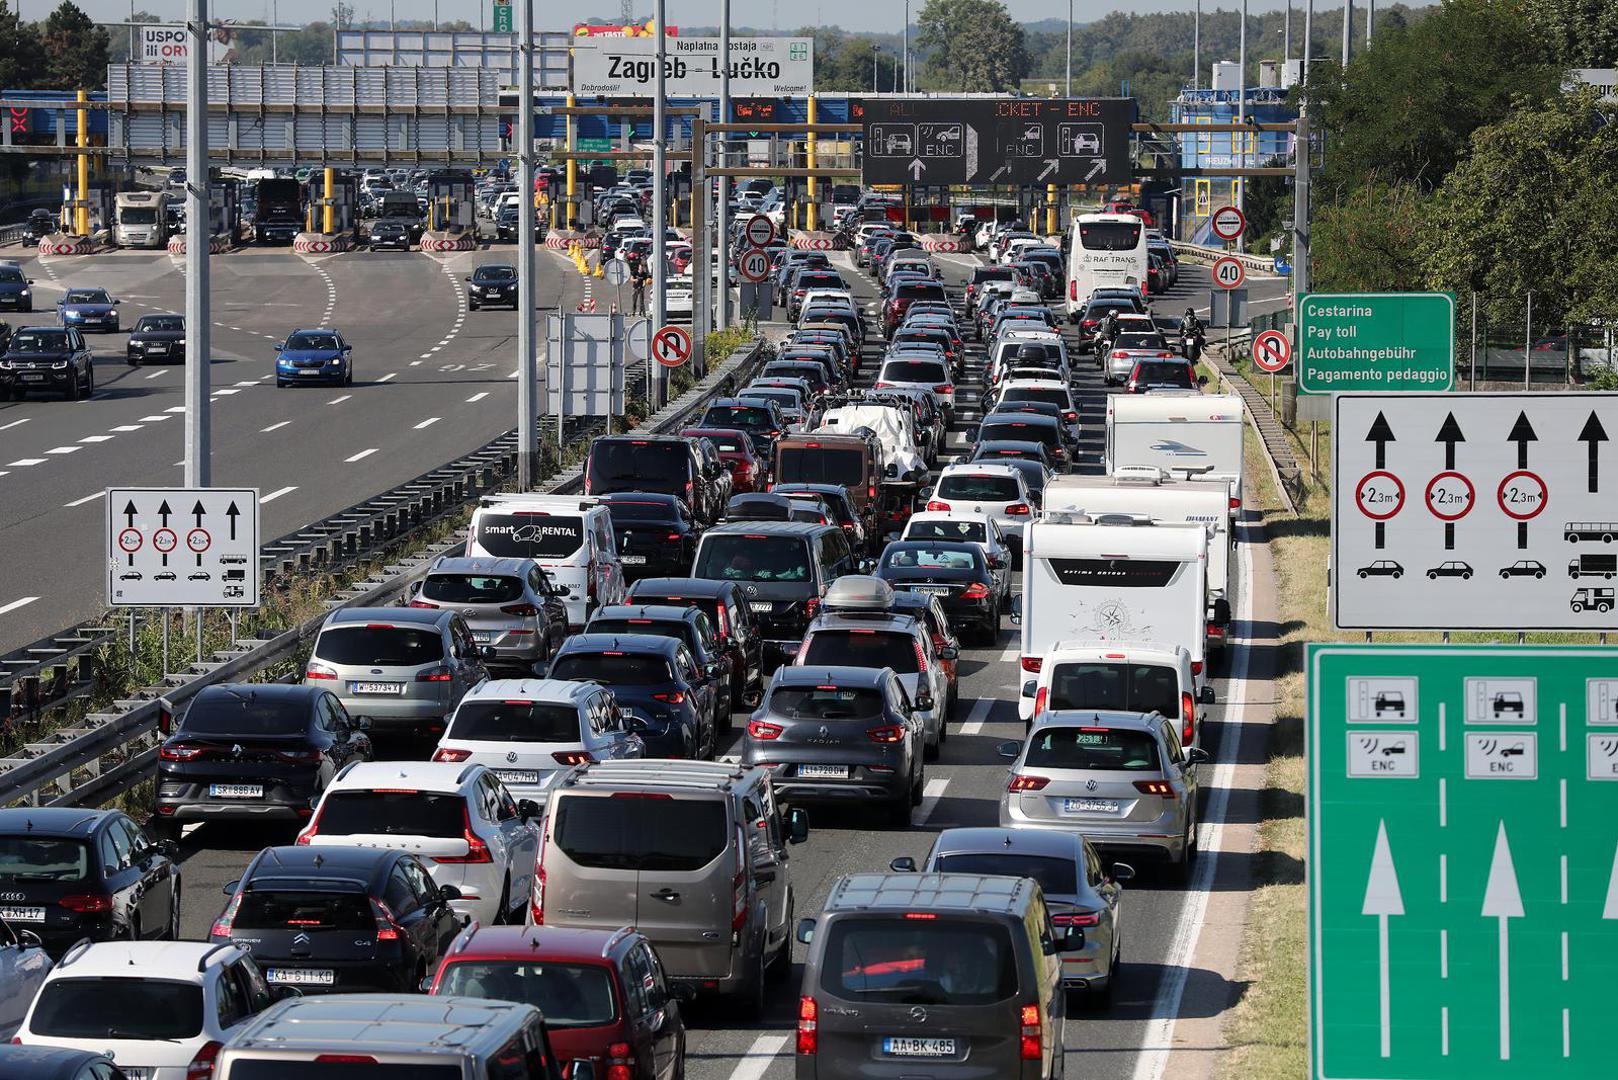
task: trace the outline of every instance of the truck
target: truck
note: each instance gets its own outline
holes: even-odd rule
[[[843,434],[789,432],[778,438],[772,449],[771,475],[775,484],[814,483],[836,484],[843,487],[861,524],[862,531],[873,551],[880,551],[882,533],[886,520],[881,504],[881,449],[875,437],[851,432]]]
[[[1584,577],[1599,577],[1610,579],[1618,576],[1618,554],[1608,553],[1582,553],[1570,560],[1568,567],[1569,578],[1578,579]]]
[[[253,218],[254,239],[259,243],[290,244],[304,228],[304,209],[303,186],[292,178],[260,178],[256,183],[256,197]]]
[[[1243,407],[1239,395],[1204,394],[1197,391],[1156,391],[1144,394],[1108,397],[1103,458],[1106,473],[1114,475],[1131,466],[1154,466],[1176,476],[1197,476],[1229,482],[1232,513],[1240,512],[1244,478]]]
[[[163,193],[153,190],[119,192],[115,196],[115,216],[113,240],[117,246],[132,248],[161,248],[166,245],[168,237]]]

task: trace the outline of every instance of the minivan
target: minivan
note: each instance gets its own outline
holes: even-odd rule
[[[530,559],[544,569],[567,606],[568,632],[578,632],[598,605],[621,602],[625,586],[612,523],[607,507],[591,497],[543,495],[521,493],[485,495],[471,517],[466,555]]]
[[[656,492],[678,497],[705,523],[711,522],[717,509],[709,492],[711,481],[705,473],[692,440],[674,436],[603,436],[592,440],[584,474],[584,490],[587,495],[602,495],[620,492]]]

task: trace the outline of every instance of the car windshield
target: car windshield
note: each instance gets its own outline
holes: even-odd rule
[[[358,893],[331,892],[322,890],[307,891],[254,882],[242,895],[242,900],[232,924],[234,929],[356,932],[369,935],[375,933],[376,920],[366,897]]]
[[[1195,389],[1190,366],[1183,362],[1153,363],[1138,363],[1134,376],[1136,382],[1157,386],[1170,386],[1181,389]]]
[[[909,300],[947,300],[944,288],[941,283],[922,281],[900,283],[895,289],[893,294],[896,299]]]
[[[488,267],[480,267],[473,273],[473,280],[480,282],[504,282],[515,281],[516,277],[514,268],[503,266],[492,266]]]
[[[822,961],[822,988],[833,997],[860,1002],[906,1005],[987,1005],[1006,1000],[1018,992],[1014,947],[1008,930],[998,923],[927,914],[926,919],[876,918],[850,918],[834,921],[829,929]]]
[[[1011,281],[1014,273],[1010,267],[1001,266],[974,268],[971,279],[972,284],[979,284],[989,281]]]
[[[338,342],[335,333],[300,332],[292,334],[286,341],[286,350],[334,350],[338,348]]]
[[[65,330],[30,330],[19,330],[11,339],[8,350],[15,353],[41,353],[65,351],[69,349],[69,336]]]
[[[1068,727],[1052,727],[1038,730],[1032,734],[1024,763],[1028,767],[1093,771],[1161,771],[1156,741],[1149,733],[1124,729]]]
[[[0,837],[0,881],[83,881],[89,872],[90,858],[88,845],[80,840],[29,835]]]
[[[664,482],[689,479],[689,453],[683,446],[660,440],[617,440],[597,439],[591,448],[587,469],[592,484],[620,484],[645,480]]]
[[[179,734],[218,737],[301,735],[307,731],[311,709],[308,699],[261,698],[250,690],[208,693],[192,702],[179,727]]]
[[[69,289],[64,298],[64,302],[70,304],[80,303],[89,304],[110,304],[110,298],[107,292],[101,289]]]
[[[1074,895],[1078,891],[1076,862],[1052,857],[1034,856],[1021,853],[960,853],[939,856],[927,870],[934,873],[953,873],[1034,878],[1047,895]]]
[[[812,483],[860,486],[866,481],[866,455],[860,449],[837,449],[821,446],[786,445],[781,447],[778,453],[777,481],[781,483]]]
[[[560,799],[552,836],[558,847],[574,862],[587,868],[633,870],[644,872],[692,872],[703,868],[720,856],[728,847],[727,816],[720,797],[664,798],[577,797]]]
[[[554,663],[550,678],[572,681],[595,681],[606,685],[627,687],[665,684],[673,680],[669,659],[660,653],[644,653],[610,650],[595,652],[575,652],[559,657]]]
[[[801,666],[844,666],[866,668],[891,668],[898,674],[916,674],[919,670],[921,651],[917,638],[907,630],[899,632],[868,629],[821,629],[811,634],[804,652],[796,663]]]
[[[911,520],[904,539],[917,540],[933,539],[957,542],[984,542],[987,538],[987,528],[985,522],[965,520],[940,518],[920,521]]]
[[[29,1022],[30,1034],[49,1038],[102,1040],[113,1038],[136,1040],[177,1040],[193,1038],[203,1030],[203,988],[199,983],[167,981],[144,976],[140,977],[59,978],[48,981],[40,991]],[[131,1051],[130,1056],[140,1059],[140,1054]]]
[[[884,710],[883,695],[875,689],[839,687],[832,685],[812,686],[779,686],[771,692],[766,711],[773,716],[822,721],[846,720],[865,721],[880,718]]]
[[[402,835],[460,839],[465,833],[467,807],[463,796],[403,789],[382,790],[344,790],[327,794],[317,815],[319,833],[323,835]]]
[[[700,578],[778,582],[807,582],[810,578],[807,539],[798,537],[731,533],[710,533],[703,541],[691,575]]]
[[[521,700],[476,699],[463,701],[453,716],[446,738],[456,740],[531,743],[576,743],[581,741],[579,709],[575,705]]]
[[[1009,502],[1020,498],[1020,487],[1016,477],[993,474],[954,473],[944,476],[940,481],[937,492],[938,497],[946,499],[975,500]]]
[[[514,576],[447,573],[432,573],[424,580],[420,594],[422,598],[445,604],[481,604],[510,603],[523,597],[525,587],[522,579]]]
[[[798,391],[786,388],[750,387],[744,388],[744,397],[773,401],[786,408],[799,408],[801,404],[801,396]],[[727,440],[729,445],[722,445],[716,440],[716,447],[721,450],[736,450],[738,446],[735,440]]]
[[[747,431],[770,430],[772,426],[772,418],[768,407],[749,405],[718,405],[709,408],[703,418],[703,425],[735,428]]]
[[[314,652],[315,658],[343,666],[388,666],[413,667],[440,662],[443,658],[443,646],[438,630],[399,626],[371,625],[332,626],[320,634]]]
[[[917,360],[909,361],[890,361],[883,366],[879,379],[882,382],[901,382],[938,384],[950,382],[944,362]]]
[[[1120,333],[1114,343],[1113,348],[1117,350],[1144,350],[1167,351],[1168,347],[1166,342],[1162,335],[1155,333]]]
[[[1054,709],[1093,709],[1138,712],[1156,711],[1169,718],[1181,718],[1181,706],[1178,676],[1174,668],[1163,665],[1097,662],[1057,664],[1051,676],[1048,708]]]
[[[14,266],[0,266],[0,283],[13,284],[24,284],[26,280],[20,269]]]
[[[681,516],[671,503],[647,499],[622,501],[615,498],[608,505],[609,515],[616,527],[631,522],[649,522],[674,523],[681,520]]]
[[[682,621],[657,620],[637,617],[593,618],[588,625],[588,632],[593,633],[628,635],[635,634],[672,638],[689,644],[688,625]]]
[[[447,966],[434,992],[443,995],[502,1000],[533,1005],[541,1011],[547,1029],[609,1025],[618,1016],[609,968],[601,964],[553,963],[541,961],[467,960]],[[491,1069],[490,1076],[504,1076]]]
[[[552,560],[565,559],[577,552],[584,542],[584,521],[579,515],[519,511],[507,514],[493,513],[479,516],[475,529],[476,544],[484,553],[497,558],[511,557]]]
[[[184,328],[183,319],[179,316],[144,316],[137,322],[136,331],[157,332],[183,332]]]

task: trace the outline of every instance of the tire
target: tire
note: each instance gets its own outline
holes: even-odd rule
[[[165,940],[175,941],[180,940],[180,914],[182,893],[179,879],[177,875],[174,879],[174,885],[169,926],[165,932]]]
[[[756,964],[755,970],[745,986],[734,995],[734,1002],[744,1021],[757,1022],[763,1019],[765,1008],[765,987],[767,979],[767,961],[761,948]]]
[[[344,377],[342,385],[346,387],[351,387],[353,384],[353,375],[352,368],[349,368]]]
[[[785,923],[787,934],[781,946],[767,964],[765,973],[769,982],[776,983],[784,982],[790,974],[792,966],[791,961],[793,934],[795,923],[795,900],[789,895]]]
[[[1429,572],[1427,576],[1428,576],[1430,580],[1436,581],[1438,576],[1436,572]]]
[[[1357,576],[1363,580],[1368,579],[1368,572],[1364,570],[1359,570]],[[1505,577],[1504,572],[1502,572],[1502,576]]]
[[[1543,570],[1537,571],[1534,575],[1536,579],[1541,579],[1545,576],[1545,572]]]
[[[1171,865],[1170,877],[1174,884],[1184,886],[1189,884],[1193,873],[1197,854],[1196,841],[1196,824],[1194,820],[1187,823],[1182,859]]]
[[[132,368],[137,368],[141,366],[139,359],[132,355],[126,354],[126,360],[128,365]]]
[[[479,305],[473,302],[468,302],[468,310],[474,312],[479,310]]]
[[[924,761],[935,761],[938,759],[943,739],[941,730],[938,743],[926,743],[924,746]]]
[[[1579,601],[1576,600],[1571,602],[1571,610],[1575,613],[1581,613],[1584,609],[1583,604]]]
[[[911,823],[911,812],[915,797],[914,787],[898,798],[889,802],[887,806],[887,815],[889,827],[899,829],[907,828]]]
[[[1468,580],[1472,577],[1472,573],[1470,571],[1462,573],[1462,580]]]
[[[284,380],[278,378],[275,384],[277,388],[286,388],[289,384]]]
[[[502,892],[497,907],[495,917],[493,921],[495,925],[506,925],[511,923],[509,912],[510,906],[510,880],[508,875],[503,883]]]
[[[923,800],[923,795],[925,784],[925,768],[917,770],[910,792],[910,803],[911,807],[919,806]]]
[[[1392,577],[1396,580],[1402,577],[1402,570],[1393,572]]]

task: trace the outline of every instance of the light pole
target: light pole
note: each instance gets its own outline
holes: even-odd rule
[[[1073,0],[1069,0],[1066,42],[1066,71],[1065,96],[1071,98],[1073,92],[1072,85],[1073,21]]]
[[[211,487],[210,372],[209,190],[207,106],[208,0],[190,0],[188,25],[186,140],[186,252],[185,307],[187,344],[185,371],[184,483],[188,488]]]
[[[653,277],[652,318],[654,335],[667,323],[666,299],[667,271],[666,258],[667,169],[666,158],[666,81],[665,74],[666,52],[666,0],[656,0],[654,12],[655,54],[656,65],[653,128],[653,245],[652,249]],[[654,372],[653,378],[657,383],[655,395],[652,386],[648,386],[648,396],[659,408],[665,403],[664,390],[667,385],[661,372]],[[706,268],[698,267],[693,269],[693,275],[707,272]],[[652,364],[652,369],[661,368],[659,364]]]
[[[905,0],[903,38],[903,79],[902,90],[907,93],[912,90],[911,61],[909,42],[910,10],[910,0]]]
[[[715,219],[717,267],[717,302],[716,329],[723,330],[729,327],[729,292],[730,226],[728,197],[731,179],[727,176],[718,178],[720,191]],[[731,0],[723,0],[720,44],[721,66],[719,117],[720,124],[729,124],[731,120],[729,51],[730,45]],[[719,133],[720,167],[729,167],[724,149],[728,146],[729,132]],[[703,201],[709,198],[711,185],[704,179],[704,190],[695,194]],[[706,154],[706,146],[692,145],[693,154]],[[694,268],[693,275],[704,272],[699,266]]]
[[[1351,59],[1351,43],[1353,16],[1353,0],[1344,0],[1342,44],[1342,65],[1346,69]]]
[[[1193,90],[1200,89],[1200,34],[1201,0],[1197,0],[1195,7],[1193,39]]]
[[[1247,0],[1242,0],[1240,16],[1241,22],[1239,32],[1239,69],[1237,115],[1237,125],[1246,125],[1247,53]],[[1233,181],[1235,193],[1235,204],[1238,210],[1244,210],[1245,194],[1245,177],[1236,177]],[[1240,139],[1242,149],[1238,160],[1241,168],[1247,165],[1246,146],[1249,137],[1247,131],[1243,130],[1233,134],[1233,140]],[[1238,240],[1239,249],[1242,243]]]
[[[529,491],[537,481],[538,415],[535,260],[534,255],[535,229],[533,199],[535,174],[534,131],[533,0],[516,0],[515,22],[518,51],[518,114],[515,134],[518,164],[518,206],[517,255],[518,315],[517,340],[518,362],[518,490]],[[566,436],[558,420],[558,450],[566,447]],[[558,401],[559,416],[565,415],[566,401]]]

